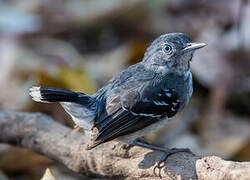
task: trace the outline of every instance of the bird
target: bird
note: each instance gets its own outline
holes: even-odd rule
[[[138,63],[130,66],[111,79],[93,95],[88,95],[81,92],[75,92],[65,89],[50,87],[31,87],[29,93],[34,101],[47,103],[52,102],[59,102],[67,113],[70,115],[75,124],[84,130],[90,140],[86,147],[87,151],[101,144],[113,140],[124,142],[142,147],[160,151],[165,153],[157,165],[158,168],[168,155],[173,153],[187,151],[185,148],[164,148],[151,145],[143,142],[138,139],[165,126],[169,120],[184,108],[188,103],[193,93],[192,76],[190,69],[190,64],[195,51],[205,46],[205,43],[197,42],[191,42],[190,38],[184,33],[166,33],[155,39],[147,49],[142,60]]]

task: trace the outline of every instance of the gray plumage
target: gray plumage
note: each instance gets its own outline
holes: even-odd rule
[[[190,62],[193,56],[194,50],[198,49],[206,45],[203,43],[192,43],[186,34],[180,33],[170,33],[161,36],[154,41],[148,48],[142,61],[129,67],[111,80],[102,88],[93,95],[89,96],[82,93],[76,93],[69,91],[55,88],[35,87],[31,88],[30,94],[35,101],[46,102],[60,102],[63,107],[71,116],[75,123],[86,130],[92,139],[87,148],[90,149],[100,144],[114,139],[123,140],[130,142],[139,136],[143,136],[149,132],[158,129],[167,123],[168,119],[175,115],[179,111],[188,103],[193,91],[192,80],[192,75],[190,71]]]

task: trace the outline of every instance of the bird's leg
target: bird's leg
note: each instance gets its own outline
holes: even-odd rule
[[[159,175],[160,177],[160,172],[163,167],[165,166],[167,158],[171,155],[175,153],[182,152],[187,152],[191,153],[191,151],[187,148],[170,148],[172,149],[168,148],[164,147],[164,148],[151,145],[140,141],[140,139],[137,139],[133,141],[132,145],[138,146],[149,149],[162,152],[164,153],[160,159],[160,161],[159,161],[154,169],[154,174],[157,167],[159,170]]]
[[[71,133],[74,134],[80,130],[81,128],[77,125],[75,125]]]

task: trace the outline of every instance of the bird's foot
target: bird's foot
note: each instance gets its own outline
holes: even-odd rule
[[[159,147],[144,143],[137,139],[133,143],[133,145],[142,147],[153,150],[162,152],[164,153],[161,157],[159,161],[155,167],[154,168],[154,173],[156,176],[156,169],[159,169],[159,173],[158,176],[161,177],[161,170],[164,166],[165,168],[167,158],[171,155],[179,152],[184,152],[193,153],[187,148],[175,148],[169,149],[171,148],[165,148]]]
[[[166,161],[170,155],[180,152],[184,152],[193,153],[187,148],[170,148],[172,149],[166,148],[164,153],[161,157],[157,164],[154,168],[153,170],[155,175],[157,175],[157,173],[156,172],[158,168],[159,171],[158,176],[161,177],[161,173],[162,167],[163,169],[166,165]]]

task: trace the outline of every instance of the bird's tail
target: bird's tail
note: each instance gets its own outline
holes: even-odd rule
[[[72,102],[82,104],[86,104],[90,103],[92,97],[85,94],[77,92],[73,92],[65,89],[49,87],[33,87],[31,88],[29,93],[33,100],[37,102],[47,102],[45,103],[52,102]]]

